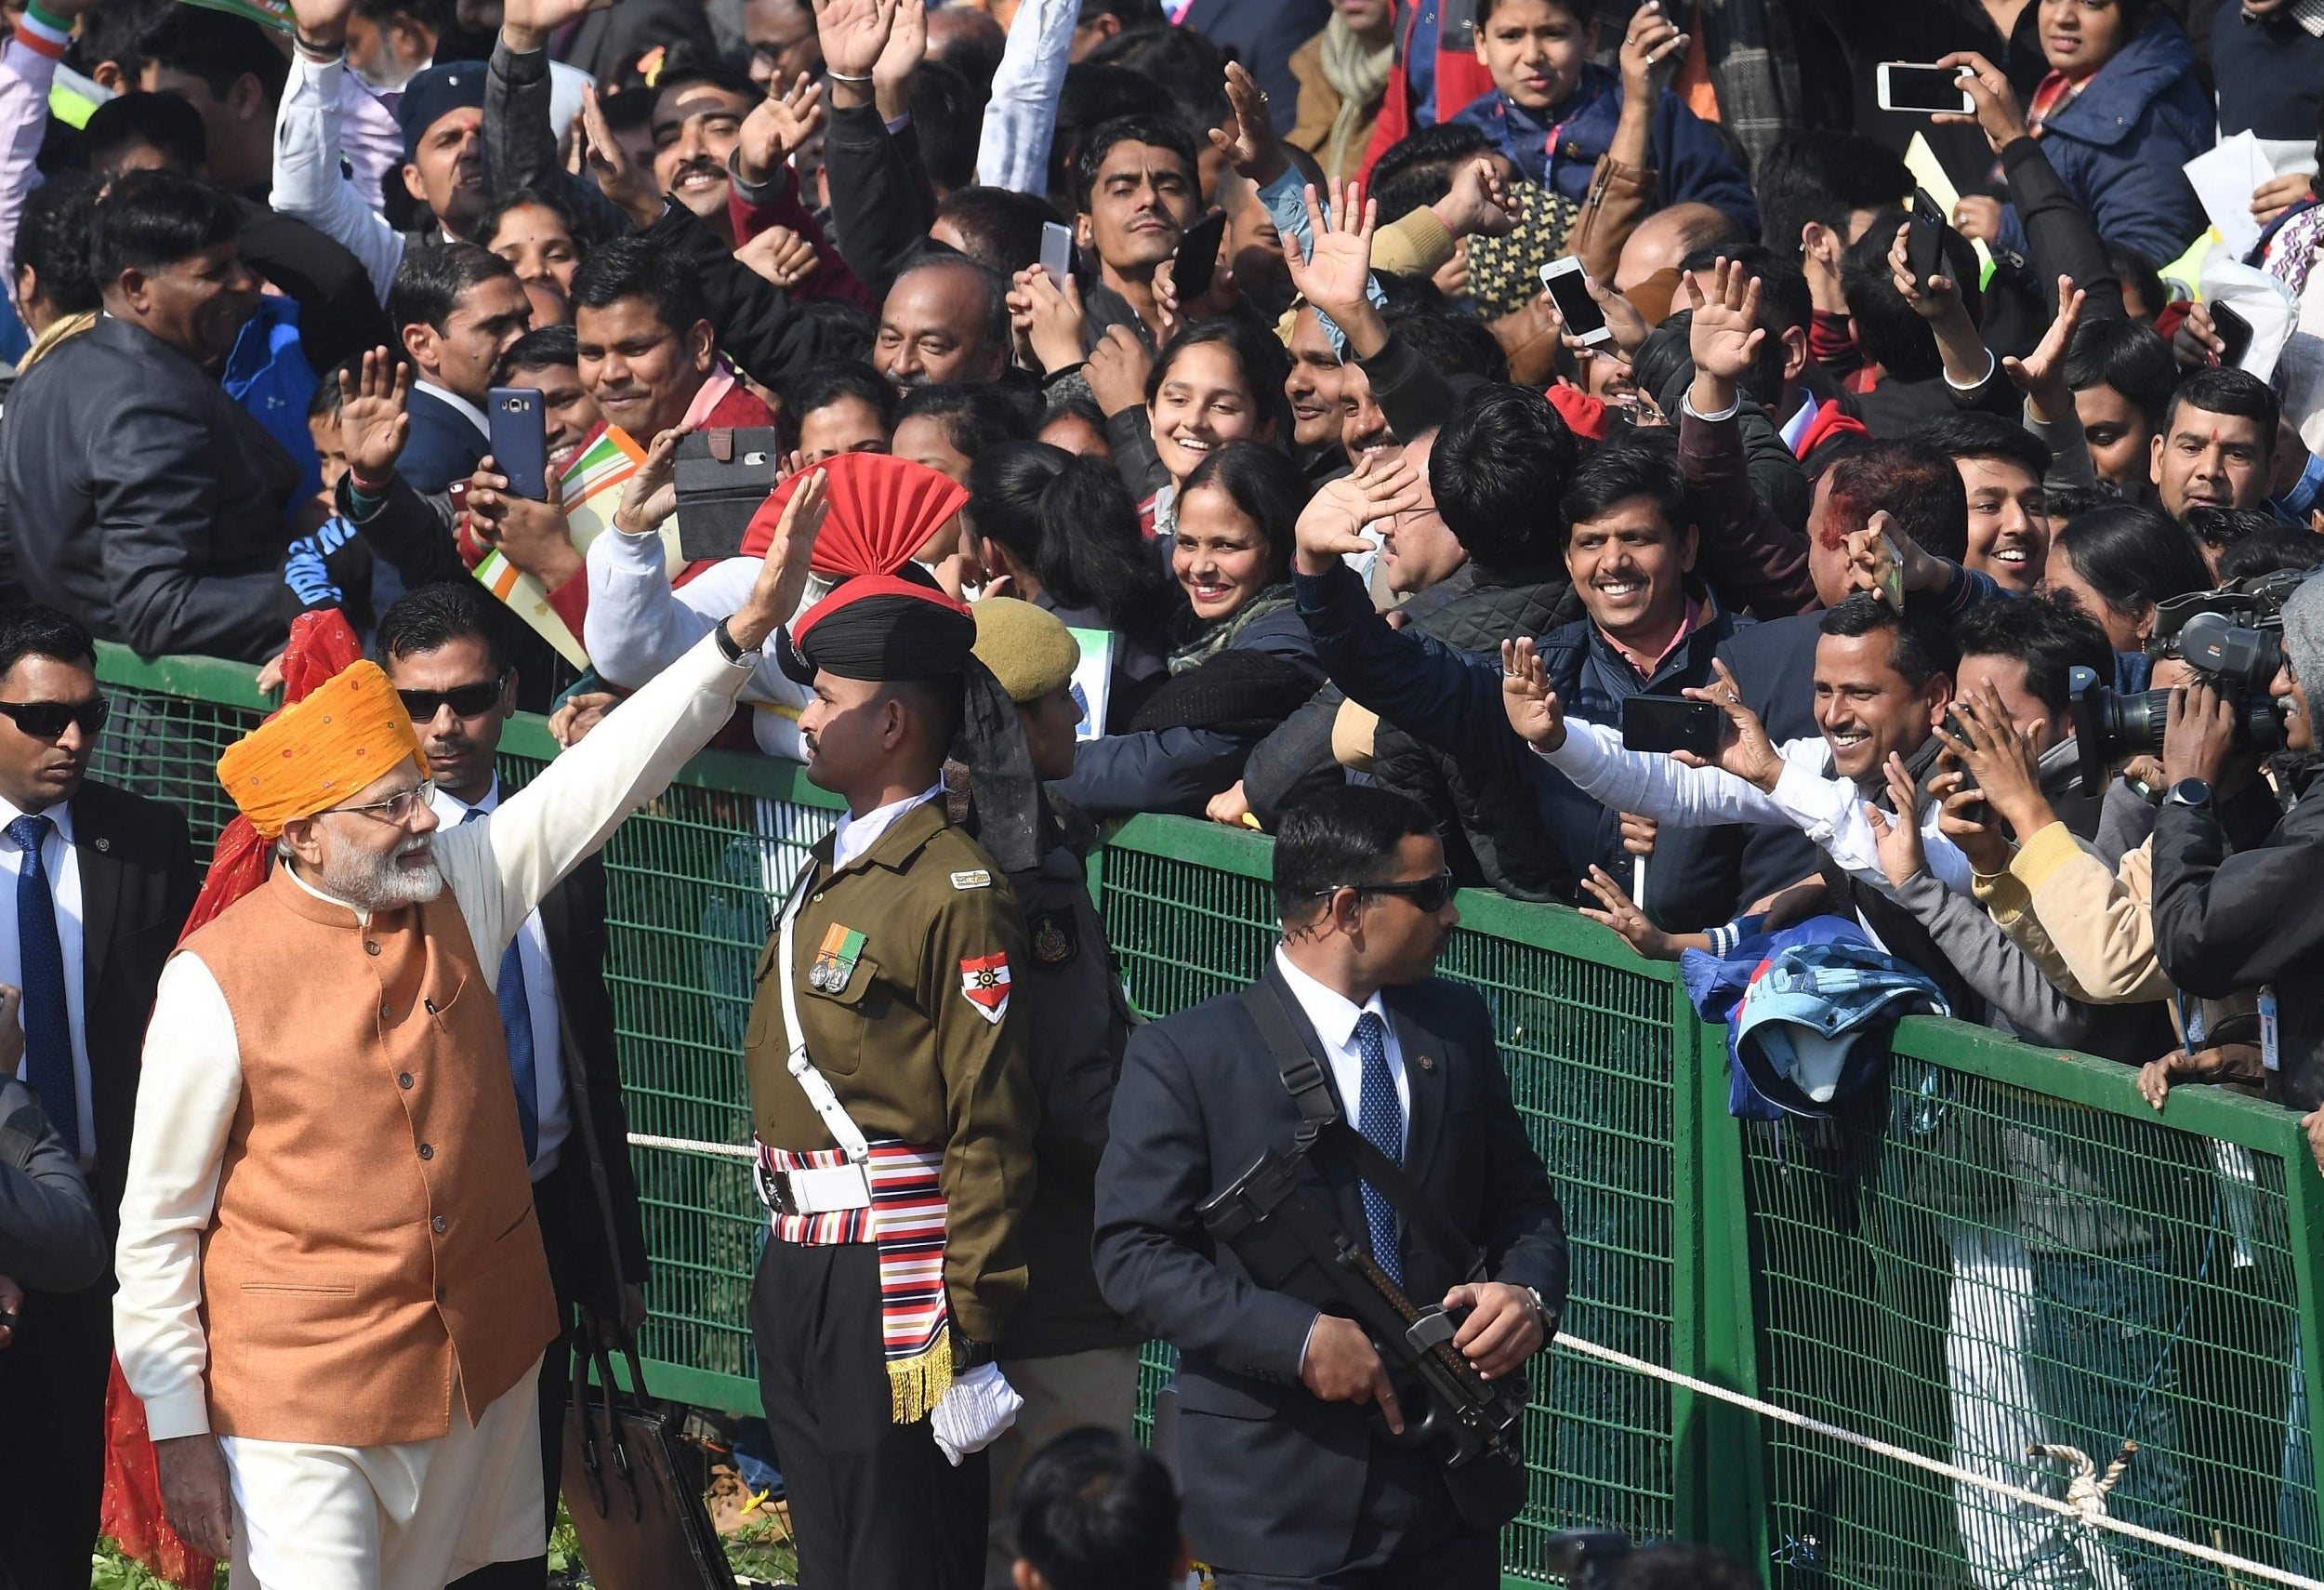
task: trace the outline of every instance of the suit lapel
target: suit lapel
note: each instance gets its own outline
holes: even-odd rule
[[[1414,1022],[1403,1008],[1393,988],[1384,999],[1398,1044],[1410,1101],[1404,1166],[1416,1184],[1424,1182],[1440,1133],[1445,1111],[1446,1065],[1443,1043]]]
[[[72,804],[76,858],[79,873],[85,975],[83,988],[84,1022],[87,1021],[87,1007],[98,1000],[118,914],[125,870],[116,854],[120,843],[105,826],[96,802],[76,799]]]

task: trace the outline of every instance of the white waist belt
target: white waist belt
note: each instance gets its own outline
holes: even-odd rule
[[[803,1216],[842,1212],[871,1207],[872,1194],[866,1168],[855,1163],[835,1167],[772,1173],[777,1184],[777,1208],[781,1213]]]

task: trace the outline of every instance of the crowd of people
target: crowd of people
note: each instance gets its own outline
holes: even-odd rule
[[[1222,1586],[1492,1584],[1525,1483],[1394,1439],[1419,1388],[1387,1345],[1216,1234],[1215,1203],[1267,1152],[1298,1152],[1383,1282],[1448,1314],[1446,1352],[1483,1398],[1553,1336],[1567,1284],[1564,1216],[1512,1105],[1484,1004],[1431,974],[1466,886],[1581,910],[1646,957],[1757,961],[1802,935],[1843,939],[1956,1018],[2135,1067],[2146,1097],[2223,1085],[2300,1112],[2324,1165],[2324,891],[2323,755],[2324,519],[2324,5],[2306,0],[30,0],[0,55],[0,1407],[44,1433],[0,1448],[0,1585],[77,1585],[103,1522],[160,1561],[231,1560],[237,1585],[417,1588],[542,1582],[576,1331],[620,1342],[645,1321],[647,1257],[606,979],[604,842],[705,745],[793,761],[847,808],[796,877],[770,884],[741,1048],[769,1227],[750,1305],[764,1408],[809,1586],[1162,1585],[1199,1560]],[[1244,995],[1140,1026],[1082,875],[1101,823],[1152,812],[1272,833],[1281,942]],[[184,734],[165,709],[100,692],[96,643],[247,663],[286,705],[218,764],[240,815],[204,882],[182,811],[86,777],[100,734],[132,762]],[[1140,1343],[1176,1346],[1172,1485],[1129,1447]],[[2012,1583],[2056,1531],[1976,1513],[1963,1494],[1960,1541],[1980,1585]],[[563,755],[504,793],[495,753],[518,710],[546,712]],[[1882,62],[1934,66],[1959,109],[1893,110]],[[1726,1583],[1727,1566],[1640,1553],[1618,1583]],[[1956,1246],[1955,1287],[1997,1286],[1992,1254]]]

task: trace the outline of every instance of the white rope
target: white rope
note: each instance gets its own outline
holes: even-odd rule
[[[1563,1332],[1555,1345],[1687,1390],[1721,1400],[1776,1421],[2066,1517],[2087,1527],[2120,1534],[2148,1544],[2181,1553],[2239,1574],[2300,1590],[2324,1590],[2324,1583],[2224,1551],[2175,1537],[2111,1516],[2105,1511],[2105,1491],[2093,1484],[2076,1487],[2077,1500],[2063,1500],[1987,1477],[1874,1438],[1865,1436]],[[631,1146],[723,1158],[756,1159],[755,1147],[631,1133],[628,1137]]]
[[[2317,1581],[2114,1517],[2103,1511],[2103,1500],[2093,1497],[2091,1505],[2080,1505],[1984,1477],[1895,1445],[1829,1424],[1562,1332],[1555,1345],[1734,1405],[1781,1423],[1826,1438],[2070,1518],[2088,1527],[2104,1530],[2181,1553],[2241,1574],[2302,1590],[2324,1590]]]
[[[758,1152],[753,1146],[720,1144],[633,1133],[627,1134],[629,1146],[755,1161]]]

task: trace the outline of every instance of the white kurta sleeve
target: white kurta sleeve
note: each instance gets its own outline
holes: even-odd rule
[[[602,720],[590,733],[484,819],[436,831],[437,857],[489,977],[521,923],[582,859],[601,848],[631,812],[660,794],[681,768],[727,722],[752,670],[727,661],[712,639],[706,638]]]
[[[627,689],[640,686],[708,635],[719,621],[734,614],[748,597],[764,564],[756,557],[723,559],[680,588],[671,587],[665,565],[663,542],[658,535],[628,535],[610,529],[595,537],[585,560],[588,582],[588,605],[585,620],[584,647],[601,678]],[[746,693],[750,701],[799,709],[811,698],[811,692],[788,680],[770,653],[761,656]]]
[[[382,302],[386,300],[403,257],[403,240],[375,209],[368,207],[341,172],[344,60],[319,63],[294,50],[288,78],[278,107],[270,205],[280,213],[305,221],[349,249],[362,261]]]
[[[125,1382],[144,1405],[151,1437],[157,1440],[207,1433],[206,1339],[201,1317],[201,1246],[217,1204],[224,1149],[242,1093],[237,1037],[228,1002],[209,969],[193,954],[178,954],[164,967],[144,1048],[115,1259],[119,1286],[113,1301],[114,1347]]]
[[[1691,767],[1666,754],[1633,751],[1622,747],[1619,731],[1604,725],[1568,718],[1565,740],[1555,751],[1536,751],[1590,797],[1609,809],[1650,817],[1680,827],[1705,827],[1735,822],[1777,824],[1790,822],[1783,808],[1758,788],[1721,769]]]

